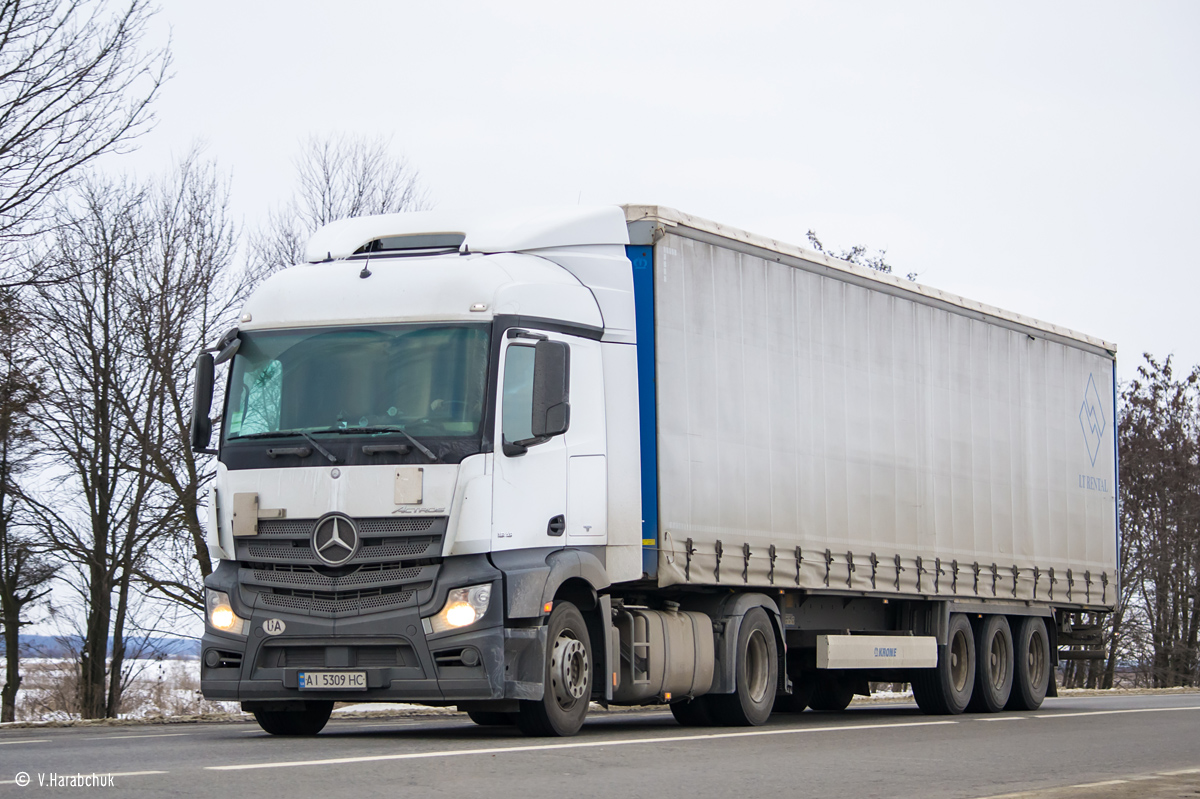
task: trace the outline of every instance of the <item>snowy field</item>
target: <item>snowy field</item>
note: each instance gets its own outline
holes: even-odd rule
[[[238,702],[215,702],[204,700],[200,693],[200,661],[195,659],[140,659],[126,662],[120,719],[139,719],[229,713],[241,714]],[[78,662],[72,659],[48,658],[21,658],[22,686],[17,696],[16,717],[17,722],[44,721],[66,721],[80,718],[77,698],[78,676]]]

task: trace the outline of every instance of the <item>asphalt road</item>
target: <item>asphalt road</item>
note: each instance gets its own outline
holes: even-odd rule
[[[686,729],[662,711],[598,714],[572,739],[527,739],[507,728],[479,728],[462,716],[367,720],[335,718],[318,738],[274,739],[248,723],[0,730],[0,797],[69,795],[239,797],[406,797],[633,798],[871,797],[970,798],[1053,789],[1046,797],[1200,795],[1200,694],[1052,698],[1036,713],[926,717],[914,705],[894,704],[854,707],[843,713],[776,716],[762,728]],[[51,775],[112,775],[112,787],[46,787]],[[29,775],[28,786],[18,784],[19,771]]]

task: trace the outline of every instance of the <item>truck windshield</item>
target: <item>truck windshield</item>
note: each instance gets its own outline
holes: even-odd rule
[[[232,366],[224,434],[227,441],[273,433],[337,434],[341,432],[394,434],[398,427],[416,437],[471,437],[479,435],[486,391],[489,334],[486,326],[419,325],[363,326],[328,329],[244,332]]]

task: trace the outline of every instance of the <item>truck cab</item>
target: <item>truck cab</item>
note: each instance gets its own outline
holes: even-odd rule
[[[208,622],[203,641],[202,691],[209,699],[238,700],[272,732],[303,732],[322,723],[333,700],[453,703],[496,718],[519,717],[522,703],[540,706],[521,723],[532,732],[572,733],[594,695],[611,696],[606,587],[642,577],[635,312],[626,220],[617,207],[481,216],[416,213],[346,220],[323,228],[310,243],[307,263],[280,271],[263,283],[245,304],[238,327],[201,358],[197,384],[201,394],[214,366],[228,363],[223,402],[215,428],[217,466],[210,497],[211,548],[221,562],[206,583]],[[545,714],[546,669],[556,646],[566,666],[548,682],[562,693]],[[193,445],[206,448],[207,415],[202,407],[193,424]]]

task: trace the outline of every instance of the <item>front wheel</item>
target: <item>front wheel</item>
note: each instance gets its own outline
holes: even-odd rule
[[[254,715],[261,728],[269,734],[281,736],[309,736],[318,734],[324,727],[330,718],[334,703],[330,701],[324,702],[308,702],[303,710],[255,710]]]
[[[590,703],[592,658],[590,641],[585,621],[581,613],[571,602],[555,603],[549,619],[544,674],[544,692],[541,701],[520,701],[516,722],[519,729],[528,736],[570,736],[576,734],[582,726]]]

